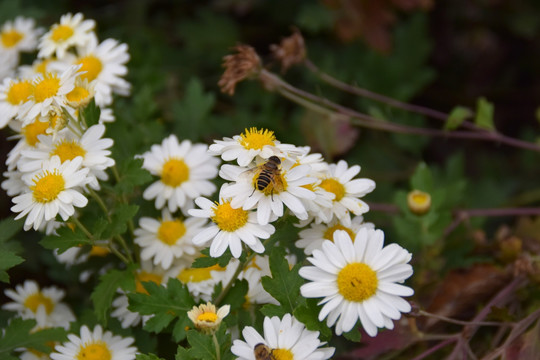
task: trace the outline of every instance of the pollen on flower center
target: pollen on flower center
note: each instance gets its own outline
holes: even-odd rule
[[[82,72],[87,72],[80,75],[81,79],[87,79],[89,82],[96,79],[101,72],[103,68],[103,64],[98,58],[92,55],[87,56],[82,58],[76,62],[77,65],[82,64],[82,66],[79,71]]]
[[[274,134],[274,132],[266,129],[257,130],[257,128],[253,127],[245,130],[245,132],[240,135],[240,143],[243,147],[247,149],[251,149],[260,150],[266,145],[274,146],[275,145],[274,141],[276,140]]]
[[[70,26],[66,25],[56,25],[52,31],[51,38],[54,42],[58,42],[56,43],[62,42],[68,39],[74,34],[74,31]]]
[[[7,93],[7,100],[10,104],[14,105],[18,105],[27,101],[33,90],[32,85],[29,81],[21,81],[12,84]]]
[[[65,189],[65,181],[62,175],[56,170],[52,173],[46,170],[41,178],[38,177],[33,179],[35,185],[31,186],[32,191],[34,200],[41,203],[47,203],[52,201],[56,199],[59,193]]]
[[[163,183],[172,187],[176,187],[185,181],[189,179],[189,169],[183,160],[173,158],[167,161],[163,166],[161,174],[161,180]]]
[[[9,48],[13,47],[19,43],[24,37],[24,35],[19,32],[15,30],[11,30],[3,32],[2,32],[0,36],[2,43],[4,47]]]
[[[143,271],[142,271],[136,275],[136,292],[139,293],[148,294],[148,293],[142,284],[144,282],[153,282],[159,285],[161,284],[162,280],[162,276],[158,275],[159,274],[150,273]]]
[[[242,227],[247,223],[248,219],[248,212],[240,208],[236,209],[232,208],[229,201],[221,204],[217,204],[213,209],[215,215],[210,219],[222,230],[228,232],[233,232]]]
[[[378,284],[378,280],[376,272],[372,270],[369,266],[363,263],[350,263],[343,268],[338,274],[337,281],[339,293],[348,301],[361,302],[366,300],[373,296],[376,292]]]
[[[51,74],[46,74],[44,78],[35,83],[34,88],[34,100],[38,103],[42,102],[51,97],[55,96],[60,88],[60,79],[55,76],[57,75]]]
[[[290,350],[286,349],[273,349],[271,353],[274,359],[277,360],[293,360],[294,358],[294,356]]]
[[[94,341],[96,342],[82,344],[76,357],[77,360],[111,360],[112,358],[111,353],[106,342],[100,341]]]
[[[27,143],[31,146],[35,146],[38,141],[38,135],[46,134],[46,130],[50,127],[48,122],[42,122],[37,120],[23,128],[23,132]]]
[[[90,94],[88,90],[83,87],[79,86],[76,86],[73,90],[66,95],[66,97],[69,102],[79,102],[88,98]]]
[[[56,148],[49,154],[52,156],[56,155],[60,157],[61,162],[68,160],[72,160],[78,156],[84,157],[86,155],[86,151],[77,143],[74,141],[65,140],[56,146]]]
[[[186,228],[183,222],[179,220],[174,220],[170,221],[163,221],[160,226],[158,232],[158,236],[159,240],[168,245],[174,245],[177,241],[179,239],[185,234]]]
[[[226,270],[217,264],[210,267],[202,268],[187,268],[181,271],[181,273],[176,277],[183,283],[193,282],[195,283],[204,281],[212,278],[211,271],[221,271]]]
[[[336,195],[334,201],[339,201],[344,197],[345,193],[345,189],[343,185],[337,180],[333,178],[327,178],[329,179],[324,179],[319,186],[320,187],[327,191],[332,193]]]
[[[210,312],[202,312],[197,318],[198,321],[202,321],[215,323],[217,321],[218,317],[216,313]]]
[[[24,306],[29,309],[33,312],[36,313],[40,305],[44,305],[47,314],[50,314],[54,308],[54,304],[52,300],[48,297],[43,295],[40,291],[29,296],[25,299]]]
[[[335,231],[339,230],[343,230],[347,232],[347,233],[353,241],[354,243],[355,235],[355,234],[353,230],[338,223],[333,226],[329,227],[324,233],[323,238],[331,241],[335,240],[333,238]]]

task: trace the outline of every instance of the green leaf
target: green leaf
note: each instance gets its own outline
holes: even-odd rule
[[[140,186],[146,184],[152,180],[152,176],[147,170],[142,168],[143,159],[131,158],[122,163],[119,169],[119,174],[120,178],[114,188],[118,194],[132,193],[135,186]]]
[[[15,349],[22,348],[34,349],[41,352],[50,353],[52,349],[46,344],[49,342],[66,340],[66,331],[61,328],[50,328],[33,332],[32,329],[36,326],[36,321],[31,319],[25,320],[18,318],[12,318],[8,326],[4,330],[2,337],[0,339],[0,358],[2,359],[7,358],[10,353]]]
[[[415,190],[419,190],[430,193],[433,188],[433,178],[430,170],[426,164],[422,162],[417,167],[414,173],[411,178],[411,187]]]
[[[318,299],[309,298],[311,299],[306,299],[306,303],[296,308],[293,314],[300,321],[305,324],[307,329],[314,331],[319,331],[321,335],[321,339],[328,340],[332,335],[332,331],[326,325],[326,321],[318,321],[318,316],[321,308],[317,305]]]
[[[16,221],[13,217],[9,217],[0,221],[0,243],[5,241],[11,238],[15,235],[22,229],[24,222],[21,220]]]
[[[195,330],[191,330],[187,332],[187,339],[192,348],[188,352],[194,359],[209,360],[218,359],[216,354],[215,347],[213,343],[212,336],[203,334]]]
[[[135,281],[133,273],[133,268],[129,268],[125,270],[111,270],[100,277],[99,283],[95,288],[91,295],[91,298],[94,304],[94,310],[98,320],[104,324],[107,322],[107,313],[111,305],[114,296],[116,295],[119,288],[129,291],[135,290]]]
[[[16,254],[16,253],[10,250],[3,250],[4,247],[2,243],[0,243],[0,281],[4,282],[9,283],[9,275],[7,274],[7,270],[25,261],[24,259]]]
[[[465,107],[461,106],[457,106],[452,109],[446,121],[444,129],[447,130],[454,130],[460,126],[465,120],[473,115],[472,111]]]
[[[297,16],[297,22],[299,26],[303,29],[313,33],[319,32],[319,31],[331,29],[334,22],[334,15],[332,11],[327,7],[319,3],[311,3],[303,5],[299,12]]]
[[[348,340],[354,342],[360,342],[361,340],[361,334],[358,328],[359,327],[352,327],[354,328],[350,331],[342,334]]]
[[[192,268],[204,268],[213,266],[217,264],[222,267],[226,267],[230,261],[232,255],[229,249],[222,255],[217,258],[210,257],[209,252],[209,248],[204,248],[201,252],[204,256],[197,258],[192,264]]]
[[[136,354],[136,360],[164,360],[163,358],[156,356],[158,355],[152,354]]]
[[[189,350],[180,345],[179,345],[177,349],[177,352],[175,356],[175,360],[190,360],[195,359],[189,354]]]
[[[73,230],[66,226],[67,227],[62,227],[57,230],[57,235],[50,235],[43,238],[39,243],[45,248],[51,250],[58,249],[58,253],[60,254],[69,249],[76,246],[85,245],[92,245],[92,242],[78,227]]]
[[[476,116],[474,121],[476,125],[482,128],[489,130],[495,130],[493,119],[494,113],[494,108],[493,104],[488,101],[483,97],[478,99],[477,103]]]
[[[140,207],[136,205],[120,204],[114,211],[111,217],[111,222],[108,226],[103,233],[103,238],[110,238],[115,236],[121,234],[125,233],[127,229],[127,222],[133,219]]]
[[[82,113],[84,119],[86,123],[87,127],[89,127],[93,125],[98,124],[100,116],[101,110],[95,103],[95,99],[92,99],[89,104],[85,107]]]
[[[175,117],[175,133],[182,134],[182,137],[196,141],[203,135],[206,129],[204,126],[206,120],[210,114],[215,103],[215,97],[213,93],[205,93],[201,81],[197,78],[193,78],[188,82],[185,94],[182,100],[173,104],[173,110]]]
[[[128,310],[138,312],[143,315],[154,315],[151,322],[147,322],[143,329],[153,332],[160,332],[174,320],[178,318],[181,321],[187,319],[187,312],[192,309],[195,303],[188,290],[177,278],[170,278],[166,287],[158,285],[152,282],[142,283],[148,294],[138,293],[132,293],[128,294],[129,304]],[[181,341],[185,336],[185,326],[175,326],[173,335],[177,341]],[[186,325],[191,323],[187,321]]]
[[[297,264],[291,271],[289,268],[289,264],[285,256],[285,250],[279,247],[275,247],[270,254],[270,266],[272,277],[266,276],[262,278],[262,284],[264,289],[280,303],[283,311],[282,315],[289,313],[293,313],[295,308],[305,303],[305,299],[300,296],[300,287],[304,282],[303,278],[299,277],[298,270],[301,264]]]
[[[267,317],[271,317],[275,316],[282,317],[284,314],[283,310],[280,305],[271,304],[267,304],[263,306],[262,306],[260,310],[260,311],[263,315]]]

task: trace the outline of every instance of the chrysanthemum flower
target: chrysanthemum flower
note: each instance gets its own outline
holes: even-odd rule
[[[339,221],[336,217],[327,224],[325,223],[318,224],[312,223],[309,228],[301,230],[299,234],[300,239],[295,243],[296,247],[303,249],[306,255],[312,255],[314,249],[321,249],[322,243],[326,240],[334,241],[334,233],[338,230],[346,231],[353,240],[354,240],[356,234],[361,228],[365,227],[369,229],[374,229],[374,223],[363,223],[363,216],[355,216],[352,220],[350,225],[346,226]]]
[[[31,80],[15,80],[7,77],[0,86],[0,129],[6,126],[10,120],[14,118],[17,114],[21,105],[28,100],[33,91],[33,86]]]
[[[37,38],[44,30],[40,28],[35,28],[35,21],[30,18],[26,18],[19,16],[13,21],[7,21],[2,27],[0,31],[0,53],[2,57],[7,53],[13,54],[13,55],[18,57],[19,52],[29,52],[34,51],[37,45]]]
[[[339,218],[346,225],[350,225],[350,213],[357,215],[361,215],[369,210],[369,206],[359,198],[369,193],[375,189],[375,181],[365,178],[357,179],[353,179],[360,171],[360,166],[356,165],[349,168],[347,164],[344,160],[340,160],[337,164],[330,164],[329,169],[329,174],[324,178],[318,186],[326,191],[334,194],[335,196],[332,202],[332,207],[327,209],[320,209],[325,213],[324,218],[331,219],[333,214]]]
[[[78,188],[85,185],[89,169],[80,169],[82,161],[82,157],[78,157],[71,161],[66,161],[62,163],[58,156],[54,156],[50,159],[43,162],[42,169],[33,174],[29,175],[27,181],[23,176],[23,180],[29,185],[29,192],[25,193],[13,198],[14,206],[10,209],[14,212],[19,213],[15,219],[19,219],[27,215],[24,226],[25,231],[29,229],[33,226],[34,230],[38,229],[43,221],[49,221],[54,219],[58,213],[64,221],[74,214],[74,207],[85,207],[88,201],[86,197],[79,192]]]
[[[19,315],[24,318],[40,319],[40,322],[43,327],[51,327],[60,326],[67,329],[70,322],[75,320],[74,314],[67,305],[61,302],[65,294],[63,290],[53,286],[41,289],[35,281],[31,280],[27,280],[21,285],[17,285],[14,290],[9,289],[5,290],[5,295],[15,301],[6,303],[2,305],[2,309],[18,312]]]
[[[410,296],[415,292],[410,288],[400,284],[413,274],[413,268],[408,264],[412,255],[397,244],[390,244],[383,248],[384,234],[381,230],[362,228],[357,232],[354,243],[346,231],[335,231],[334,242],[327,240],[323,242],[321,250],[316,249],[308,260],[315,266],[302,267],[299,271],[300,276],[308,280],[300,289],[302,296],[310,298],[324,298],[318,304],[324,304],[319,314],[320,321],[326,318],[328,327],[336,324],[336,334],[338,335],[351,330],[359,319],[367,334],[373,337],[377,334],[377,328],[393,328],[393,320],[399,319],[402,313],[410,312],[411,306],[402,296]]]
[[[50,354],[51,359],[56,360],[79,360],[83,359],[88,360],[131,360],[135,359],[137,348],[130,345],[135,341],[130,337],[124,338],[114,335],[109,331],[103,332],[102,326],[98,325],[92,331],[84,324],[80,330],[80,337],[74,334],[68,334],[69,341],[55,347],[55,351]]]
[[[188,318],[194,323],[195,327],[205,333],[212,333],[216,331],[219,327],[224,317],[228,316],[230,309],[230,305],[224,305],[217,309],[215,305],[209,302],[205,303],[198,306],[194,306],[191,310],[187,312]]]
[[[310,165],[287,166],[287,164],[282,164],[279,174],[275,174],[276,177],[275,182],[281,184],[278,188],[272,181],[262,191],[257,188],[257,180],[260,174],[260,170],[253,172],[253,168],[248,171],[244,168],[232,165],[222,165],[220,172],[220,176],[226,180],[237,182],[229,186],[222,191],[222,196],[226,198],[231,198],[230,205],[234,208],[243,208],[244,210],[257,209],[257,220],[259,224],[264,225],[269,223],[273,217],[275,218],[283,216],[284,205],[291,210],[294,215],[300,219],[308,219],[307,211],[301,199],[314,200],[317,195],[305,186],[311,184],[317,180],[309,176],[311,169]]]
[[[286,359],[321,360],[330,359],[336,350],[330,347],[321,347],[326,345],[318,339],[319,332],[307,330],[304,324],[300,322],[290,314],[285,314],[282,320],[275,316],[271,318],[267,317],[264,318],[264,337],[259,334],[253,327],[247,326],[241,331],[245,341],[239,340],[234,340],[231,350],[234,355],[238,356],[237,360],[255,360],[254,348],[259,344],[263,344],[274,358],[279,360]]]
[[[279,157],[284,156],[290,152],[296,152],[300,151],[294,145],[288,144],[281,144],[275,137],[274,132],[266,129],[259,129],[253,127],[244,131],[241,135],[237,135],[232,138],[225,138],[222,140],[214,140],[215,144],[210,145],[208,152],[213,155],[221,155],[222,159],[228,161],[237,160],[238,166],[247,166],[258,156],[264,160],[274,155]]]
[[[135,241],[141,248],[141,259],[146,260],[153,259],[154,265],[160,265],[165,269],[169,269],[175,258],[181,258],[184,254],[193,255],[198,251],[198,247],[193,244],[192,240],[195,235],[201,231],[206,221],[205,220],[192,217],[182,220],[178,218],[173,218],[169,212],[165,210],[162,213],[162,219],[159,220],[147,217],[142,217],[139,221],[140,228],[135,230]]]
[[[182,266],[178,268],[176,278],[186,285],[190,294],[197,300],[210,301],[215,285],[221,281],[224,275],[226,269],[216,264],[212,266],[204,268],[194,268]]]
[[[172,135],[164,139],[161,145],[153,145],[150,151],[143,154],[143,168],[147,169],[153,175],[160,176],[160,180],[155,182],[146,189],[143,194],[144,199],[149,200],[155,199],[155,205],[157,209],[162,209],[167,202],[169,211],[174,212],[180,207],[183,211],[192,207],[192,200],[202,195],[207,196],[211,195],[216,189],[215,185],[208,180],[217,176],[219,160],[207,155],[207,146],[203,144],[193,144],[188,140],[184,140],[179,144],[176,135]]]
[[[38,46],[39,50],[38,57],[45,58],[55,54],[58,59],[62,59],[65,55],[68,48],[75,46],[83,46],[89,42],[92,35],[95,24],[93,19],[83,20],[83,13],[78,13],[74,15],[69,13],[61,16],[59,23],[52,26],[50,30],[41,37]]]
[[[260,239],[267,239],[274,233],[275,229],[271,224],[261,225],[257,222],[256,213],[239,208],[232,208],[230,199],[222,198],[221,196],[226,186],[225,184],[220,191],[220,203],[215,203],[203,197],[196,198],[195,202],[202,209],[193,209],[189,210],[189,214],[196,217],[210,219],[212,222],[207,225],[204,230],[197,234],[193,239],[194,244],[202,246],[211,241],[210,250],[210,256],[215,257],[220,257],[229,247],[233,256],[239,258],[242,252],[242,242],[249,246],[254,252],[261,253],[265,251]]]

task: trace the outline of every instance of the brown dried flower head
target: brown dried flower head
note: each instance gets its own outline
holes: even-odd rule
[[[279,45],[274,44],[270,45],[270,49],[274,58],[278,60],[281,64],[282,68],[282,72],[284,72],[293,65],[301,63],[305,60],[306,56],[306,50],[304,40],[300,32],[295,28],[292,35],[288,37],[282,39]]]
[[[224,72],[218,83],[222,92],[230,95],[234,94],[236,84],[245,79],[257,75],[261,69],[261,61],[255,50],[250,45],[239,44],[233,48],[237,53],[224,56],[223,61]]]

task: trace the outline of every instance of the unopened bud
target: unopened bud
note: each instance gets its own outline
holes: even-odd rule
[[[414,190],[408,193],[407,200],[408,206],[411,212],[417,215],[422,215],[428,212],[431,206],[431,198],[430,194],[419,190]]]

